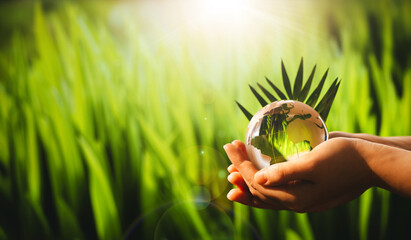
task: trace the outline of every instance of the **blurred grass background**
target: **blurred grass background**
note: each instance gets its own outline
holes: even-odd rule
[[[411,135],[411,2],[404,0],[323,1],[319,0],[241,2],[245,6],[236,16],[215,12],[205,16],[199,1],[43,1],[1,1],[0,9],[0,239],[337,239],[406,239],[410,237],[411,215],[411,201],[379,189],[370,189],[358,199],[323,213],[297,214],[289,212],[254,209],[229,202],[225,196],[231,187],[226,181],[228,160],[222,148],[225,143],[244,138],[247,121],[233,101],[238,99],[250,110],[257,111],[259,107],[246,84],[264,83],[265,75],[281,86],[280,60],[284,59],[290,78],[294,78],[301,56],[306,70],[317,64],[317,74],[330,67],[329,78],[342,77],[342,82],[327,122],[328,129],[384,135]],[[314,84],[319,81],[320,75],[315,75]],[[310,72],[305,70],[305,80]]]

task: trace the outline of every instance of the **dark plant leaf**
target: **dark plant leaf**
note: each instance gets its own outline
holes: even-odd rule
[[[261,84],[257,83],[258,86],[267,97],[271,102],[277,101],[277,100],[268,90],[264,88]]]
[[[250,88],[253,93],[261,105],[263,107],[267,105],[268,104],[258,92],[250,85],[249,86]]]
[[[302,88],[303,80],[303,58],[301,58],[301,59],[298,71],[294,82],[293,95],[293,99],[297,99],[297,98],[300,94]]]
[[[281,60],[281,65],[283,81],[284,87],[286,91],[289,98],[290,99],[294,98],[293,97],[293,95],[291,89],[290,81],[288,76],[284,65],[283,60]]]
[[[322,78],[319,84],[312,94],[311,94],[306,103],[308,105],[309,105],[314,108],[314,107],[317,102],[320,95],[326,78],[328,74],[328,70],[330,69],[327,69]]]
[[[291,90],[291,85],[283,62],[281,59],[282,74],[284,87],[288,96],[288,97],[270,80],[265,76],[266,80],[270,86],[276,93],[280,100],[292,99],[297,101],[304,102],[314,108],[315,107],[316,111],[321,115],[324,121],[326,121],[331,107],[334,100],[340,84],[340,80],[336,78],[322,98],[320,99],[321,92],[328,74],[329,69],[326,70],[319,83],[309,97],[307,98],[309,92],[312,84],[316,69],[316,64],[312,69],[311,73],[303,87],[303,58],[301,58],[299,68],[296,76],[293,90]],[[257,83],[258,86],[266,97],[272,102],[277,101],[278,98],[271,93],[265,88],[261,84]],[[249,86],[254,95],[262,106],[266,106],[269,103],[252,86]],[[252,119],[253,115],[244,108],[241,104],[236,101],[236,103],[248,120]],[[319,102],[317,106],[315,105]]]
[[[244,108],[241,104],[236,101],[235,101],[238,106],[243,113],[247,118],[248,120],[252,120],[250,119],[254,116]]]
[[[303,102],[305,101],[311,87],[312,81],[315,73],[316,67],[316,65],[315,65],[304,87],[297,98],[297,100]]]
[[[323,97],[315,108],[317,112],[323,111],[325,107],[337,83],[338,79],[339,78],[336,78],[328,89],[326,93],[325,93]]]
[[[324,96],[315,109],[320,115],[323,118],[324,122],[326,121],[331,107],[334,100],[340,84],[340,81],[338,81],[338,78],[336,78]]]
[[[273,89],[277,94],[281,100],[284,100],[289,99],[274,85],[266,76],[266,80]]]
[[[335,88],[335,90],[333,92],[332,96],[329,101],[326,107],[323,111],[321,116],[324,116],[324,121],[325,123],[328,118],[328,116],[334,100],[337,92],[339,88],[340,84],[340,81],[339,81]]]

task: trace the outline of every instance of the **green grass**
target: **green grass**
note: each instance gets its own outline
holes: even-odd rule
[[[55,11],[45,12],[36,4],[29,32],[15,31],[7,50],[0,54],[0,239],[118,239],[124,237],[143,239],[217,239],[284,239],[343,238],[364,239],[388,236],[405,237],[401,212],[410,208],[410,204],[382,190],[371,189],[358,199],[338,208],[323,213],[307,214],[253,209],[229,202],[225,197],[230,187],[226,179],[228,162],[221,146],[235,139],[243,139],[248,123],[235,104],[236,98],[254,112],[260,108],[246,85],[264,81],[264,75],[281,86],[280,62],[283,58],[290,73],[296,72],[300,58],[304,57],[304,65],[310,69],[317,63],[317,72],[323,72],[330,66],[329,78],[342,77],[341,85],[328,118],[327,129],[385,135],[411,135],[411,63],[400,53],[410,51],[406,44],[411,38],[411,5],[406,1],[355,1],[331,3],[316,1],[267,7],[252,23],[259,26],[247,28],[246,34],[236,28],[224,29],[224,25],[207,29],[204,25],[193,29],[191,24],[172,25],[182,19],[161,18],[163,11],[148,18],[139,11],[140,3],[119,6],[109,18],[91,16],[80,5],[67,4]],[[314,76],[313,85],[320,81],[320,76]]]

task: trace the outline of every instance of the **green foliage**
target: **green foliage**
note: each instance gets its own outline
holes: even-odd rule
[[[294,87],[291,91],[291,84],[285,67],[283,61],[281,61],[281,69],[284,88],[285,88],[288,98],[286,96],[274,83],[267,78],[266,79],[269,84],[277,94],[281,100],[297,100],[303,102],[312,107],[320,114],[324,121],[326,121],[340,84],[338,78],[334,80],[334,81],[318,104],[319,105],[315,106],[319,98],[327,76],[328,74],[328,69],[324,74],[320,82],[307,100],[305,100],[310,90],[316,67],[314,67],[303,88],[302,89],[303,81],[303,59],[301,59],[294,83]],[[268,104],[260,94],[251,86],[249,86],[252,92],[262,106],[263,107]],[[258,83],[257,84],[267,98],[272,102],[276,101],[276,98],[268,91]],[[237,104],[248,120],[251,120],[252,116],[241,104],[236,101]]]

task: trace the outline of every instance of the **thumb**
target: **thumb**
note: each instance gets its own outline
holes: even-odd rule
[[[296,160],[279,163],[271,165],[257,172],[254,177],[254,181],[258,184],[265,185],[282,185],[294,180],[309,180],[308,178],[313,168],[309,162],[305,158],[300,160]]]

